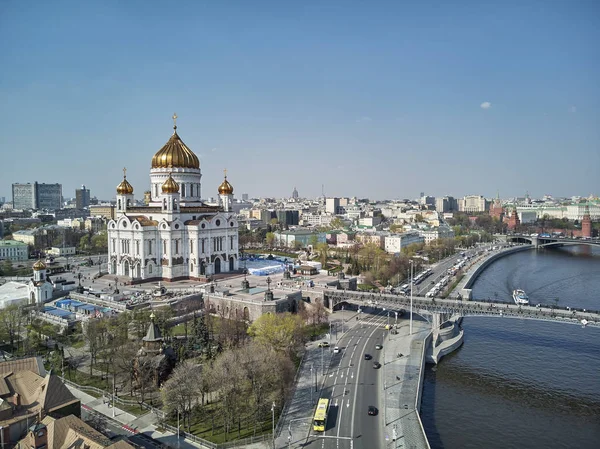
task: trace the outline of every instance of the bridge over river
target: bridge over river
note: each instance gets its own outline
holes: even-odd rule
[[[600,312],[594,311],[557,308],[551,305],[525,305],[519,306],[515,304],[502,302],[447,299],[432,299],[421,296],[413,297],[413,313],[426,317],[438,315],[439,323],[454,315],[465,316],[476,316],[505,317],[560,322],[562,323],[600,327]],[[351,291],[331,290],[322,291],[324,305],[331,309],[338,308],[341,303],[357,304],[359,307],[372,306],[394,309],[410,309],[411,303],[410,297],[390,294],[375,294]]]

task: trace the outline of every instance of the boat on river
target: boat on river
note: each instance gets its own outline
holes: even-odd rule
[[[519,289],[515,289],[514,291],[513,289],[513,299],[516,305],[528,305],[529,303],[529,299],[525,292],[524,291]]]

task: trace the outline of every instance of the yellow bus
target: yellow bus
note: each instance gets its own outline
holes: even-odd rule
[[[314,416],[314,420],[313,427],[314,431],[320,431],[324,432],[326,429],[327,414],[328,414],[329,399],[321,398],[318,403]]]

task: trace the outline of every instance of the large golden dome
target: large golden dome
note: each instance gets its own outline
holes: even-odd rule
[[[153,168],[172,168],[176,167],[181,168],[189,168],[200,169],[199,158],[185,145],[176,132],[177,126],[174,124],[174,133],[166,144],[153,156],[151,166]],[[176,119],[176,115],[174,115],[174,120]]]
[[[179,192],[179,185],[172,177],[170,173],[169,176],[162,186],[162,193],[168,193],[170,194]]]
[[[232,195],[233,193],[233,188],[231,184],[227,181],[227,177],[226,175],[224,180],[218,188],[219,195],[220,194]]]

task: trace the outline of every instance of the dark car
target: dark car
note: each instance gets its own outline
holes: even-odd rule
[[[365,360],[369,360],[373,357],[369,354],[365,354],[364,357]]]
[[[376,350],[380,350],[384,347],[380,344],[377,344],[375,347]]]
[[[378,414],[378,410],[377,408],[373,406],[369,406],[368,409],[368,415],[375,416]]]
[[[375,369],[379,369],[381,366],[382,365],[378,362],[374,362],[373,364],[373,368]]]

